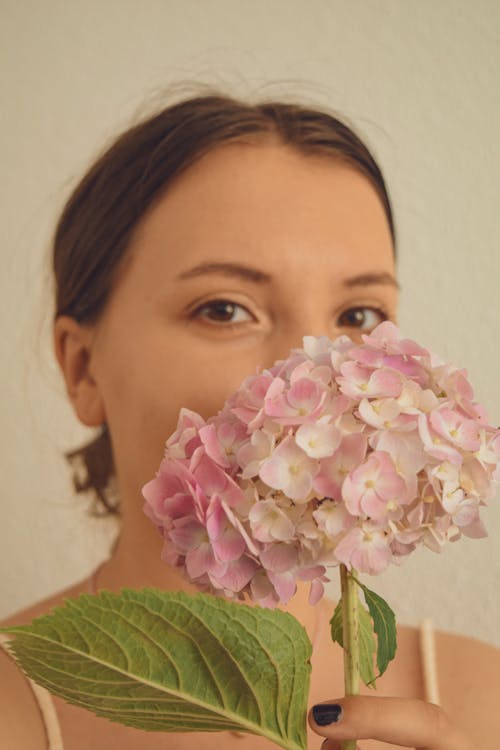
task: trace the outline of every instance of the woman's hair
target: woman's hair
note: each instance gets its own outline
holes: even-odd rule
[[[266,100],[251,104],[216,91],[184,99],[167,107],[121,134],[89,169],[69,198],[56,227],[53,244],[53,266],[56,290],[56,316],[67,315],[86,325],[98,321],[111,295],[116,277],[125,261],[134,231],[147,212],[177,177],[205,154],[227,143],[259,144],[270,140],[281,143],[304,155],[321,156],[353,167],[371,182],[383,205],[395,249],[396,241],[392,209],[382,173],[370,151],[352,129],[330,112],[292,103]],[[94,512],[117,512],[118,506],[109,489],[113,483],[114,469],[109,436],[105,425],[96,440],[66,455],[75,470],[74,484],[77,492],[94,492]]]

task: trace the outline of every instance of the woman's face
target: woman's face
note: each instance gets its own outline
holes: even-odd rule
[[[121,495],[139,494],[141,486],[154,475],[163,454],[165,440],[175,428],[182,405],[206,417],[216,413],[245,377],[287,355],[291,347],[301,346],[303,335],[350,335],[356,340],[385,318],[395,318],[397,299],[392,244],[387,221],[379,198],[367,179],[351,168],[322,157],[303,156],[285,146],[271,143],[263,145],[226,145],[209,153],[178,178],[139,225],[130,249],[130,257],[94,334],[90,363],[113,442]]]

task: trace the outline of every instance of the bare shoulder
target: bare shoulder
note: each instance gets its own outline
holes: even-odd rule
[[[500,692],[500,649],[494,645],[472,637],[439,630],[436,633],[436,648],[441,682],[452,692],[452,688],[455,683],[472,694],[478,695],[478,689],[488,688],[492,693],[496,688],[497,694],[496,706],[500,705],[497,697]]]
[[[0,647],[0,746],[14,750],[41,750],[47,748],[47,743],[44,725],[38,704],[28,680],[5,649]],[[25,624],[42,615],[48,613],[55,607],[62,604],[66,598],[77,595],[86,589],[83,582],[55,594],[15,614],[0,622],[1,627]],[[9,636],[1,636],[2,640]]]
[[[500,713],[498,709],[500,705],[500,649],[493,645],[475,638],[444,631],[436,631],[436,645],[438,672],[442,703],[450,718],[455,719],[463,729],[469,733],[479,747],[487,748],[491,746],[492,738],[500,736]]]
[[[47,614],[54,608],[63,604],[65,600],[87,591],[87,579],[58,592],[30,606],[11,615],[7,618],[0,622],[0,627],[7,627],[11,625],[22,625],[30,622],[37,617]]]

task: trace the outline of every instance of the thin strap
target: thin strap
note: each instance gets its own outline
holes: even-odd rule
[[[61,731],[55,707],[50,693],[44,688],[33,681],[22,672],[21,673],[26,679],[35,697],[44,725],[49,750],[63,750],[63,744]],[[12,659],[12,655],[7,647],[8,643],[11,639],[4,634],[0,634],[0,646]]]
[[[440,701],[435,641],[435,634],[433,624],[431,619],[427,618],[421,622],[420,627],[419,637],[425,696],[425,701],[439,705]]]

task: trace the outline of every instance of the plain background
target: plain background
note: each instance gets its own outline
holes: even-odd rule
[[[486,405],[493,423],[500,425],[498,327],[500,159],[498,73],[500,66],[500,7],[495,0],[288,0],[46,0],[0,1],[2,179],[1,255],[2,423],[0,458],[2,493],[0,534],[1,612],[2,616],[83,578],[106,556],[113,529],[108,522],[88,518],[82,501],[74,498],[62,453],[89,435],[75,423],[52,358],[50,328],[52,310],[49,265],[50,235],[66,196],[95,154],[118,132],[161,103],[172,84],[185,80],[220,85],[226,92],[245,97],[276,95],[326,106],[346,117],[370,144],[385,173],[394,206],[399,242],[399,275],[403,290],[399,321],[404,332],[468,371],[478,399]],[[483,514],[490,538],[449,544],[441,556],[421,548],[406,563],[366,582],[391,603],[400,622],[413,624],[430,615],[438,627],[500,644],[500,506],[493,501]]]

